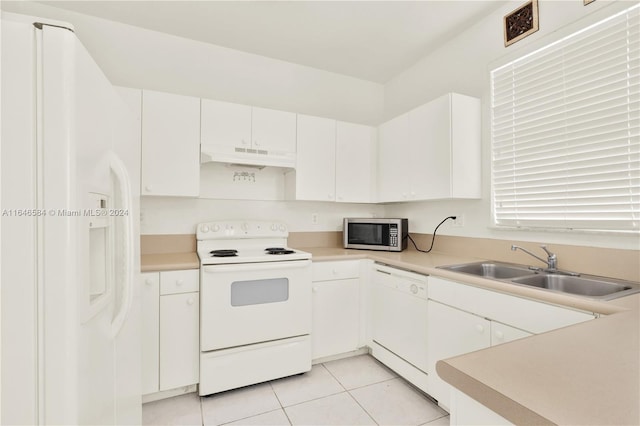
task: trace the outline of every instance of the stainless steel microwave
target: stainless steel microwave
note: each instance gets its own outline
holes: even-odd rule
[[[408,224],[408,219],[404,218],[344,218],[343,235],[344,247],[348,248],[387,251],[401,251],[407,248]]]

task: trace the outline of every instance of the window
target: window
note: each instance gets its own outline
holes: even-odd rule
[[[599,230],[640,232],[640,24],[640,8],[635,6],[491,71],[492,145],[492,186],[494,223],[499,226],[533,228]]]

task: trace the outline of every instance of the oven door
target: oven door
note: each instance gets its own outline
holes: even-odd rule
[[[222,265],[209,265],[201,267],[201,351],[208,351],[309,334],[311,330],[311,260],[297,260],[244,264]]]

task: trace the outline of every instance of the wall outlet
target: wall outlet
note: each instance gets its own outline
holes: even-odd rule
[[[318,224],[318,213],[312,213],[311,218],[311,223],[315,225]]]
[[[464,226],[464,214],[459,214],[454,216],[456,216],[456,218],[453,222],[453,226],[456,227],[460,227]]]

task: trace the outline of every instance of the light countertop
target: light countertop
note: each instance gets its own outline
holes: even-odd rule
[[[575,296],[559,294],[444,270],[436,267],[483,260],[434,252],[427,254],[411,250],[397,253],[326,248],[297,247],[311,253],[315,262],[354,259],[368,259],[417,272],[446,278],[467,284],[526,298],[601,314],[597,319],[437,362],[437,372],[446,381],[515,424],[554,424],[640,425],[640,294],[609,301],[594,301]],[[197,269],[199,265],[197,253],[176,253],[172,254],[143,255],[142,271],[181,269]]]
[[[165,271],[172,270],[199,269],[200,267],[200,262],[196,252],[182,252],[180,253],[171,253],[143,254],[141,257],[141,272]]]
[[[464,258],[437,253],[426,254],[415,251],[393,253],[321,248],[300,248],[313,254],[314,261],[322,261],[364,258],[501,292],[601,314],[597,319],[437,362],[437,373],[446,381],[515,424],[604,425],[640,425],[640,293],[608,302],[593,301],[574,296],[551,293],[435,268],[439,266],[476,261],[482,259]]]

